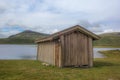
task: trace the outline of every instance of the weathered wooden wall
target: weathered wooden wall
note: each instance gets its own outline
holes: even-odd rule
[[[77,31],[76,32],[72,32],[68,34],[62,35],[61,35],[59,40],[55,39],[57,40],[47,42],[43,42],[38,44],[38,55],[37,59],[43,62],[44,62],[54,65],[61,67],[68,66],[78,66],[82,67],[86,66],[91,67],[93,66],[93,51],[92,42],[92,38],[84,34]]]
[[[38,55],[37,59],[40,61],[45,62],[50,64],[55,65],[55,42],[46,42],[42,43],[39,43],[38,46],[38,50],[37,57]]]
[[[63,56],[62,65],[65,66],[90,66],[88,67],[92,66],[92,61],[93,57],[92,53],[93,55],[92,50],[92,38],[87,36],[86,35],[79,32],[73,32],[75,33],[66,34],[64,37],[64,41],[61,42],[63,42],[62,46],[63,44],[63,48],[61,48],[65,50],[62,51],[62,58]]]

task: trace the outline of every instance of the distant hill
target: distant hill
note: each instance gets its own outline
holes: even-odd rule
[[[120,32],[113,32],[111,33],[105,33],[99,35],[101,36],[116,36],[120,37]]]
[[[100,40],[94,41],[94,45],[97,46],[120,46],[120,32],[114,32],[110,33],[106,33],[98,35],[102,38]]]
[[[48,34],[46,34],[33,31],[27,30],[26,30],[22,32],[14,35],[12,35],[7,38],[0,39],[0,44],[33,44],[36,39],[41,38],[43,38],[50,35]]]
[[[8,37],[10,38],[13,39],[11,38],[22,39],[33,39],[42,38],[48,36],[48,34],[40,33],[34,31],[26,30],[22,32]]]
[[[13,35],[12,35],[7,38],[1,38],[0,40],[0,44],[34,44],[34,41],[39,38],[43,38],[49,36],[49,34],[46,34],[33,31],[27,30],[25,31],[24,31],[20,33]],[[102,38],[100,40],[94,41],[94,46],[119,46],[120,48],[120,32],[115,32],[111,33],[106,33],[98,35]]]

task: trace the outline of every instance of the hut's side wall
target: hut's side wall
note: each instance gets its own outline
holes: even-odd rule
[[[40,61],[45,62],[49,64],[55,65],[55,42],[43,42],[45,43],[40,43],[38,44],[38,48],[37,59]]]
[[[89,66],[91,65],[92,67],[92,61],[93,57],[92,52],[92,38],[89,37],[84,34],[83,34],[79,32],[74,32],[69,34],[68,34],[64,36],[64,54],[62,54],[63,59],[62,62],[63,60],[63,65],[66,66]]]

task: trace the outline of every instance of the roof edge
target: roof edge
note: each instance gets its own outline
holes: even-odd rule
[[[38,39],[34,42],[37,43],[47,41],[51,41],[52,40],[56,37],[64,34],[70,32],[68,31],[78,30],[83,33],[89,36],[90,36],[95,40],[97,40],[101,38],[97,35],[86,29],[79,25],[76,25],[74,26],[63,30],[50,35],[50,36],[40,39]]]

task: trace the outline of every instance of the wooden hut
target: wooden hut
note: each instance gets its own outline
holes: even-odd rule
[[[93,47],[92,43],[94,39],[95,40],[99,39],[99,36],[98,36],[82,27],[78,25],[77,25],[75,26],[74,26],[70,28],[64,30],[53,34],[45,38],[38,40],[36,40],[37,45],[38,43],[37,54],[37,60],[53,65],[60,67],[74,66],[81,67],[92,67],[93,65]]]

